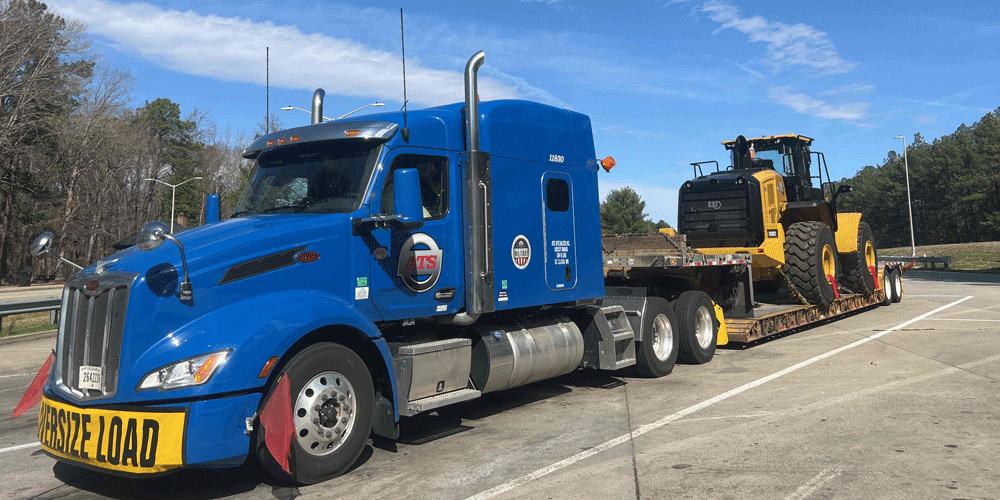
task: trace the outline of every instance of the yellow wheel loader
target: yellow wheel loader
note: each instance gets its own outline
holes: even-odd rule
[[[861,220],[861,213],[836,213],[837,197],[852,190],[847,184],[833,189],[823,153],[809,150],[814,139],[802,135],[790,134],[747,139],[743,136],[722,143],[731,154],[731,165],[720,171],[718,162],[693,162],[696,178],[683,183],[679,193],[678,232],[686,235],[688,244],[706,254],[751,253],[754,288],[759,292],[772,292],[785,287],[810,304],[826,306],[839,297],[838,285],[857,293],[870,293],[876,288],[876,252],[871,229]],[[701,165],[715,163],[716,171],[705,175]]]

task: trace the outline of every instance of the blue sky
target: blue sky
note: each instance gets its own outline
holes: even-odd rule
[[[579,0],[503,0],[339,3],[295,0],[217,3],[187,0],[134,4],[118,0],[48,0],[49,7],[66,18],[82,21],[102,66],[128,70],[134,77],[135,106],[163,96],[181,104],[183,113],[196,107],[207,112],[221,130],[250,131],[263,121],[265,110],[265,47],[270,47],[270,109],[288,126],[308,123],[307,113],[279,110],[288,104],[308,109],[313,89],[326,89],[325,115],[336,116],[377,100],[396,110],[402,102],[398,7],[406,14],[407,88],[411,106],[420,107],[461,101],[463,64],[477,49],[486,51],[480,90],[481,99],[524,98],[572,109],[591,116],[598,156],[613,155],[619,164],[610,174],[601,173],[601,193],[629,184],[642,195],[651,218],[676,223],[676,188],[691,175],[690,161],[728,160],[720,140],[795,132],[815,138],[814,149],[825,152],[833,178],[849,176],[864,166],[881,162],[889,150],[902,150],[894,135],[919,133],[928,140],[950,133],[961,123],[971,124],[1000,105],[1000,6],[996,1],[917,1],[758,2],[746,0],[701,0],[590,2]]]

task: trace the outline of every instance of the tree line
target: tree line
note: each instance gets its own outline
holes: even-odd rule
[[[210,193],[220,193],[223,213],[231,213],[248,167],[239,154],[250,139],[247,133],[218,132],[207,113],[195,109],[182,116],[180,105],[162,97],[137,108],[130,107],[132,78],[127,72],[100,68],[86,42],[82,25],[65,20],[35,0],[0,0],[0,281],[12,282],[20,271],[30,269],[34,275],[67,275],[73,271],[55,259],[32,259],[28,253],[29,242],[46,230],[56,234],[53,250],[69,260],[85,265],[109,253],[113,244],[137,231],[147,221],[169,219],[171,190],[156,180],[175,185],[193,177],[203,177],[177,189],[176,211],[186,215],[191,226],[203,223],[205,197]]]
[[[971,126],[963,124],[952,134],[943,136],[928,143],[919,134],[915,134],[912,144],[907,144],[905,161],[908,165],[915,242],[919,245],[993,241],[1000,240],[1000,107]],[[891,150],[882,164],[864,167],[852,177],[841,180],[853,187],[853,192],[838,199],[838,211],[860,211],[873,230],[878,246],[884,248],[910,245],[910,234],[904,157]]]

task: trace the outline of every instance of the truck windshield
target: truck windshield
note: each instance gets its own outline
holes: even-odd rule
[[[346,213],[357,209],[361,202],[381,149],[380,145],[373,147],[370,141],[337,140],[305,144],[262,153],[257,159],[233,216],[268,213]]]

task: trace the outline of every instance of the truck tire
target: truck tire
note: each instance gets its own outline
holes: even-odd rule
[[[677,360],[680,341],[680,336],[676,327],[677,323],[674,311],[666,300],[658,297],[651,297],[647,299],[646,309],[642,319],[642,341],[637,343],[636,356],[636,370],[645,377],[656,378],[662,377],[671,373]]]
[[[827,306],[836,299],[835,287],[828,277],[836,277],[838,260],[835,240],[832,232],[824,223],[815,221],[793,223],[786,232],[785,251],[786,264],[782,267],[791,282],[806,301],[814,305]]]
[[[867,294],[875,291],[875,281],[878,275],[873,275],[871,270],[877,265],[877,256],[872,231],[866,222],[861,222],[858,228],[857,243],[858,252],[839,255],[842,272],[841,282],[845,287],[853,292],[861,294]]]
[[[255,444],[259,461],[270,474],[280,479],[300,484],[313,484],[333,478],[342,474],[355,463],[365,446],[373,425],[374,391],[371,376],[363,360],[351,350],[339,344],[323,343],[310,346],[293,357],[276,380],[288,377],[295,435],[290,448],[290,473],[286,473],[264,443],[264,432],[258,431]],[[264,401],[268,400],[278,384],[273,383]]]
[[[884,293],[884,298],[882,304],[888,306],[892,304],[893,293],[892,290],[893,287],[892,282],[892,270],[887,268],[883,270],[882,286]]]
[[[713,302],[707,294],[701,291],[690,290],[683,293],[679,296],[674,305],[680,337],[679,361],[689,364],[703,364],[709,362],[714,356],[717,344],[717,338],[720,325],[716,316]]]
[[[901,272],[897,267],[891,270],[892,275],[891,279],[892,301],[894,303],[898,303],[901,301],[903,293],[903,287],[901,279]]]

